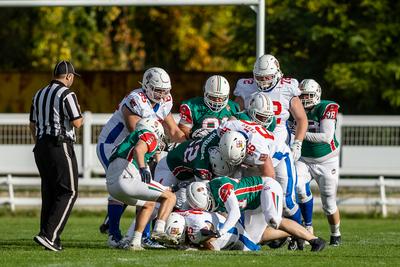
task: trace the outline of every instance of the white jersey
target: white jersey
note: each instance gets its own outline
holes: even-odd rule
[[[189,240],[195,244],[198,244],[205,240],[205,237],[201,235],[200,229],[206,228],[210,230],[210,225],[214,231],[221,228],[220,227],[224,224],[226,219],[221,215],[217,213],[213,212],[199,211],[186,211],[183,215],[185,218],[188,236]],[[251,240],[247,233],[242,225],[238,222],[235,226],[228,230],[228,232],[220,237],[211,242],[215,250],[232,250],[253,251],[261,249],[255,242]]]
[[[98,138],[97,153],[101,163],[105,169],[108,167],[108,161],[112,151],[124,138],[130,134],[129,130],[126,126],[122,110],[124,106],[130,110],[134,114],[142,118],[153,118],[162,121],[170,114],[173,104],[171,95],[165,102],[158,103],[153,107],[150,101],[141,87],[132,91],[121,101],[117,109],[112,116],[104,126]]]
[[[217,130],[219,136],[222,136],[224,132],[231,130],[241,132],[247,136],[247,148],[246,157],[243,162],[245,165],[252,166],[263,165],[269,154],[272,158],[271,151],[271,147],[274,141],[274,135],[262,126],[256,123],[242,120],[232,120],[223,123]]]
[[[302,92],[298,89],[299,84],[297,80],[292,78],[282,78],[274,88],[265,91],[273,102],[274,108],[274,113],[276,117],[277,123],[274,134],[278,142],[287,142],[289,138],[288,137],[288,130],[286,126],[286,123],[290,115],[289,110],[290,106],[290,102],[293,97],[299,96]],[[247,79],[241,79],[237,82],[236,87],[234,91],[234,95],[240,97],[244,100],[244,108],[248,109],[252,95],[259,92],[258,86],[253,78]]]

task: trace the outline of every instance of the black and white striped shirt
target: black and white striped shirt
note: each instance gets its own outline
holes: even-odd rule
[[[62,83],[54,79],[49,85],[39,90],[33,98],[30,113],[30,121],[36,124],[36,135],[39,140],[43,135],[62,136],[74,141],[76,140],[74,128],[71,123],[71,121],[81,118],[82,116],[75,93],[72,91]]]

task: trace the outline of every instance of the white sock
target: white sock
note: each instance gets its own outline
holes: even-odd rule
[[[133,238],[132,243],[133,246],[141,246],[142,234],[142,232],[135,231],[133,234]]]
[[[335,225],[330,225],[331,235],[332,236],[339,236],[341,235],[340,230],[340,223],[339,223]]]
[[[166,222],[162,220],[161,221],[160,219],[156,221],[153,231],[156,232],[164,232],[165,230],[165,226]]]

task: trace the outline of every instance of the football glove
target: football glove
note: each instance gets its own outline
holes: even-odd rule
[[[190,136],[191,139],[199,139],[209,134],[210,130],[211,129],[201,128],[199,129],[198,129],[191,133]]]
[[[143,168],[139,168],[139,171],[141,176],[142,182],[146,183],[150,183],[152,179],[152,174],[151,176],[150,168],[148,167],[141,167]]]
[[[171,191],[174,193],[178,191],[183,188],[185,188],[192,182],[190,181],[180,181],[182,182],[178,182],[177,184],[171,186]]]
[[[221,237],[221,235],[218,230],[214,231],[211,230],[206,228],[204,228],[200,229],[200,231],[201,235],[212,238],[213,237],[217,238]]]
[[[302,145],[302,141],[298,140],[294,140],[293,144],[291,145],[291,149],[293,156],[294,161],[296,161],[300,158],[301,154]]]

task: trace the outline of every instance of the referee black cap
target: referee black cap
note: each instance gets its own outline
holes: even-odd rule
[[[72,64],[68,61],[63,60],[56,64],[53,74],[56,77],[62,75],[66,75],[71,73],[79,77],[81,76],[77,73],[76,73],[74,68]]]

